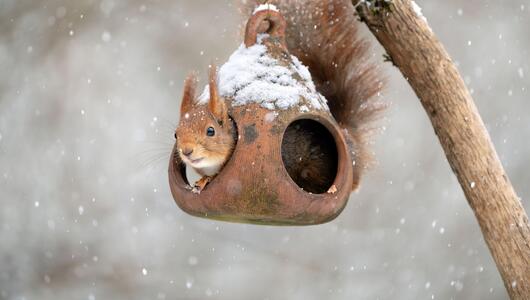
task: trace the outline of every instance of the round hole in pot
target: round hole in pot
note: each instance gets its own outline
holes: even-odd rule
[[[301,119],[295,121],[288,126],[283,136],[281,152],[284,165],[288,173],[293,180],[299,187],[308,192],[319,194],[327,192],[332,185],[337,174],[338,166],[338,153],[336,143],[333,136],[324,125],[314,120],[306,119]]]

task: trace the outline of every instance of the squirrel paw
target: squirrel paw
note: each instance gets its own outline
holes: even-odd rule
[[[200,193],[212,179],[212,177],[208,176],[203,176],[201,179],[196,182],[195,182],[192,192],[199,194],[201,194]]]

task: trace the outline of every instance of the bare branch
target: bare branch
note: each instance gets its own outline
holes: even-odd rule
[[[357,12],[388,53],[388,58],[398,67],[415,91],[430,119],[453,171],[457,177],[469,203],[475,214],[485,239],[500,272],[507,290],[512,299],[530,299],[530,228],[527,215],[504,170],[471,96],[458,71],[443,46],[435,36],[427,22],[410,0],[352,0]]]

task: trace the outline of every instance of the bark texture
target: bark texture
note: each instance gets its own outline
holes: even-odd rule
[[[448,161],[460,184],[481,228],[485,240],[500,272],[511,299],[530,299],[530,228],[527,215],[505,172],[470,94],[456,67],[441,43],[435,36],[425,19],[414,8],[415,4],[409,0],[352,0],[360,19],[365,22],[387,52],[389,60],[398,67],[412,87],[419,98],[430,119],[446,155]]]

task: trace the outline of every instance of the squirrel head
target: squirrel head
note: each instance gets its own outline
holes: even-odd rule
[[[200,174],[210,176],[217,174],[220,169],[229,158],[233,150],[235,143],[235,130],[234,125],[228,114],[227,106],[223,98],[219,96],[217,85],[217,74],[216,69],[213,65],[210,69],[209,80],[209,87],[210,97],[207,104],[197,104],[195,97],[195,93],[197,82],[195,74],[189,75],[185,82],[184,89],[184,93],[181,106],[180,121],[175,134],[177,141],[179,154],[183,162],[195,169]]]

